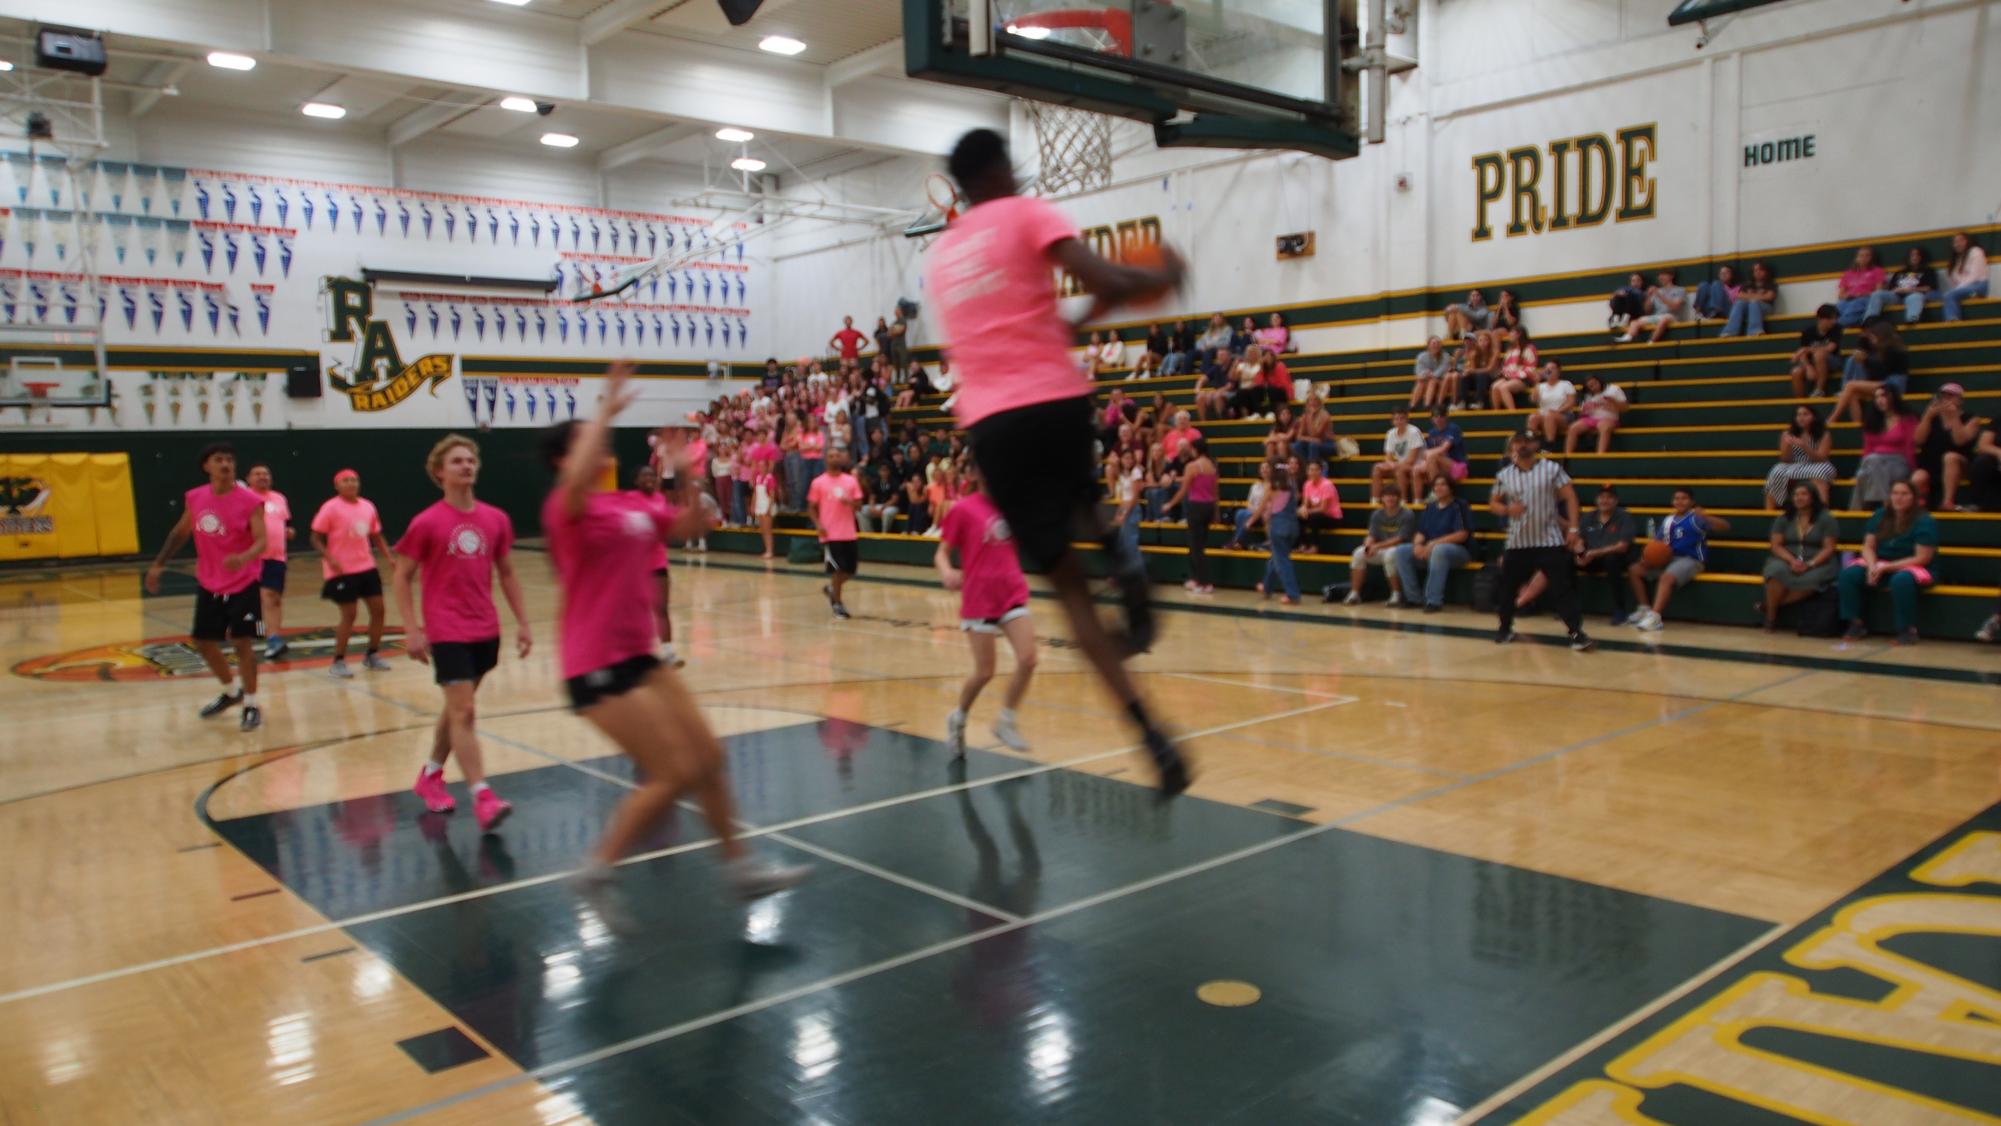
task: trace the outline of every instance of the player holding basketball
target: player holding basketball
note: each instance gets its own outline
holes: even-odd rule
[[[562,596],[558,630],[560,665],[573,709],[610,738],[638,767],[643,781],[618,807],[588,865],[573,878],[575,886],[611,929],[629,932],[635,925],[616,889],[614,867],[670,812],[680,795],[692,791],[720,845],[727,880],[737,895],[748,900],[787,889],[809,875],[809,868],[752,860],[737,836],[722,747],[676,674],[658,661],[651,608],[659,589],[649,572],[655,546],[670,538],[689,539],[707,532],[707,522],[694,498],[694,481],[678,448],[668,447],[676,487],[663,513],[627,493],[601,491],[596,485],[607,462],[610,423],[636,396],[626,383],[634,365],[623,360],[609,369],[600,413],[590,421],[567,420],[546,431],[542,452],[558,478],[540,514]]]
[[[495,573],[517,624],[515,640],[518,657],[526,657],[533,645],[521,585],[511,566],[512,526],[505,512],[473,498],[480,462],[477,444],[455,433],[440,440],[427,456],[426,471],[445,496],[415,516],[394,550],[393,594],[406,627],[405,644],[411,659],[432,665],[444,702],[428,760],[412,788],[432,813],[450,813],[456,804],[444,785],[443,767],[454,753],[473,794],[476,820],[482,832],[497,828],[513,809],[488,786],[476,726],[476,692],[485,675],[498,664],[501,626],[491,592]],[[412,580],[421,578],[422,618],[414,612]]]
[[[677,654],[674,643],[670,613],[671,585],[669,553],[663,541],[653,553],[651,572],[658,580],[660,597],[655,609],[655,623],[661,642],[660,659],[672,668],[685,667],[685,661]],[[649,463],[635,471],[633,495],[662,516],[670,514],[667,499],[661,490],[658,470]],[[664,443],[665,431],[658,438]]]
[[[373,503],[360,496],[360,477],[354,469],[342,469],[335,474],[336,495],[323,504],[310,524],[313,546],[321,552],[324,578],[321,597],[339,607],[334,656],[328,673],[343,680],[353,676],[344,659],[357,615],[357,602],[365,603],[369,617],[369,636],[363,664],[369,671],[386,671],[390,666],[379,654],[384,628],[384,609],[381,578],[374,551],[379,548],[384,558],[394,558],[381,530],[379,515]]]
[[[222,686],[222,692],[199,712],[206,719],[241,704],[240,730],[251,731],[262,725],[258,696],[257,641],[262,632],[261,605],[258,581],[267,536],[261,498],[236,480],[234,447],[220,442],[203,449],[200,462],[210,481],[185,492],[183,511],[144,578],[145,590],[158,595],[164,565],[192,535],[196,545],[198,589],[191,634],[195,647]],[[233,692],[235,677],[219,643],[232,640],[243,689]]]
[[[1060,315],[1053,274],[1060,266],[1096,297],[1087,321],[1124,299],[1177,287],[1185,271],[1179,258],[1167,252],[1160,268],[1136,268],[1107,261],[1087,249],[1073,224],[1049,203],[1018,195],[1007,146],[997,133],[982,128],[964,135],[950,154],[948,169],[972,206],[946,229],[931,252],[929,288],[937,296],[950,361],[960,374],[954,407],[958,425],[967,431],[990,498],[1006,521],[1023,558],[1054,584],[1079,646],[1135,724],[1156,767],[1162,795],[1177,795],[1189,785],[1187,765],[1165,734],[1156,727],[1124,665],[1124,650],[1096,615],[1084,563],[1070,547],[1073,537],[1096,539],[1107,553],[1126,613],[1125,651],[1150,648],[1154,627],[1143,560],[1100,525],[1093,443],[1092,388],[1068,357],[1075,328]]]
[[[951,507],[941,528],[942,539],[933,559],[947,590],[961,590],[961,628],[967,633],[975,667],[962,686],[957,707],[947,716],[947,742],[954,756],[964,755],[967,714],[996,669],[996,635],[1006,635],[1016,663],[992,732],[1001,743],[1018,752],[1030,749],[1017,727],[1016,711],[1027,690],[1037,662],[1033,625],[1028,606],[1029,592],[1008,525],[980,485],[977,467],[970,467],[966,484],[974,490]],[[954,569],[950,553],[956,552],[963,567]]]

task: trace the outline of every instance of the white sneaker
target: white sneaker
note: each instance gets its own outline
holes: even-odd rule
[[[1393,592],[1385,602],[1386,608],[1399,608],[1405,606],[1406,603],[1400,592]]]
[[[1350,606],[1359,605],[1362,601],[1359,592],[1352,591],[1343,601],[1343,604]]]
[[[1636,624],[1639,629],[1650,632],[1659,631],[1664,628],[1664,620],[1661,615],[1649,609]]]
[[[1019,752],[1027,752],[1031,747],[1018,730],[1013,712],[1003,709],[999,714],[992,728],[992,732],[999,741],[1010,749]]]
[[[1976,635],[1976,639],[1982,642],[1992,643],[2001,638],[2001,614],[1996,614],[1987,619]]]
[[[954,758],[965,755],[965,731],[967,718],[964,712],[955,709],[947,716],[947,746]]]
[[[783,865],[772,861],[743,858],[725,863],[725,876],[734,893],[742,900],[757,899],[787,890],[806,879],[813,872],[810,865]]]
[[[619,936],[630,936],[638,932],[640,928],[616,882],[615,870],[609,866],[595,862],[570,876],[567,881],[572,891],[586,903],[608,930]]]
[[[339,679],[350,679],[355,675],[344,659],[336,659],[330,665],[328,671],[330,676]]]

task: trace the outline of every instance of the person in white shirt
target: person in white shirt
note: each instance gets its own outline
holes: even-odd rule
[[[1602,454],[1608,451],[1613,430],[1617,428],[1623,414],[1629,405],[1627,396],[1618,385],[1607,382],[1594,373],[1585,379],[1579,411],[1566,436],[1565,449],[1566,457],[1574,454],[1580,436],[1595,432],[1598,453]]]
[[[1962,302],[1968,298],[1989,296],[1989,262],[1983,249],[1965,231],[1953,235],[1952,244],[1953,254],[1946,272],[1946,287],[1941,296],[1942,318],[1946,321],[1959,321],[1962,316]]]
[[[831,376],[825,371],[821,361],[813,361],[810,365],[809,373],[806,378],[806,382],[809,387],[823,386],[831,380]]]
[[[1393,408],[1391,429],[1384,436],[1384,459],[1372,466],[1370,488],[1372,503],[1379,503],[1385,483],[1394,484],[1407,496],[1414,492],[1416,463],[1419,452],[1424,448],[1424,433],[1409,422],[1409,407],[1400,404]]]
[[[1572,412],[1576,406],[1576,390],[1574,384],[1562,378],[1560,361],[1552,359],[1544,363],[1533,391],[1536,409],[1527,419],[1526,428],[1541,434],[1545,445],[1553,446],[1558,436],[1569,428]]]

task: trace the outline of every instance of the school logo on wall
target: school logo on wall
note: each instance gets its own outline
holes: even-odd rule
[[[1476,197],[1475,222],[1470,241],[1488,241],[1494,234],[1493,206],[1504,204],[1506,237],[1593,227],[1608,221],[1625,222],[1654,218],[1656,211],[1656,181],[1647,168],[1657,156],[1657,125],[1651,123],[1620,128],[1612,138],[1595,134],[1550,140],[1546,146],[1527,146],[1473,156],[1471,163]]]
[[[45,512],[52,492],[49,483],[37,477],[8,476],[0,478],[0,536],[46,535],[53,532],[53,518]]]
[[[188,637],[168,637],[100,646],[26,660],[12,667],[16,676],[59,682],[148,681],[210,675],[204,660]],[[328,627],[285,634],[288,647],[280,661],[259,661],[259,667],[267,671],[314,667],[332,663],[336,631]],[[400,648],[401,630],[393,627],[385,631],[384,652]],[[225,647],[225,655],[234,664],[234,652]]]
[[[1082,229],[1079,234],[1080,240],[1099,256],[1117,261],[1122,260],[1131,250],[1144,245],[1159,245],[1162,241],[1161,222],[1156,215]],[[1059,297],[1077,296],[1086,292],[1080,281],[1067,271],[1062,271],[1059,280]]]
[[[427,387],[434,397],[440,384],[452,376],[453,364],[450,354],[429,353],[406,365],[401,358],[387,321],[373,319],[373,289],[365,282],[344,278],[327,278],[324,285],[329,311],[329,342],[358,344],[355,360],[349,365],[331,363],[326,371],[330,386],[347,396],[355,411],[373,412],[388,409],[405,400],[420,387]]]

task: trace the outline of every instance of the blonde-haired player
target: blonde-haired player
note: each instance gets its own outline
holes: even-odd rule
[[[533,645],[522,589],[509,558],[513,541],[511,522],[504,512],[473,497],[480,462],[477,444],[455,433],[438,441],[429,454],[425,468],[445,496],[417,515],[395,547],[394,596],[406,627],[405,646],[411,658],[431,665],[444,698],[430,756],[412,789],[433,813],[451,813],[456,804],[442,780],[445,761],[455,753],[472,792],[477,822],[483,832],[496,828],[513,809],[488,786],[476,729],[476,691],[483,677],[498,664],[500,624],[491,591],[495,572],[516,622],[516,655],[526,657]],[[413,610],[412,579],[422,577],[422,619]]]

